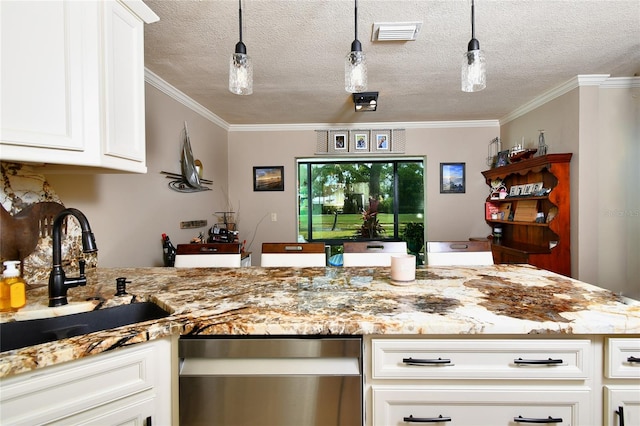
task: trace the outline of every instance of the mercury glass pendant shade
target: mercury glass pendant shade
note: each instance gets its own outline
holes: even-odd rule
[[[471,50],[463,54],[461,77],[461,89],[465,92],[475,92],[480,91],[486,88],[486,62],[484,54],[481,50]]]
[[[351,50],[345,59],[345,90],[350,93],[358,93],[367,91],[368,79],[366,57],[362,51],[362,47],[357,35],[357,0],[354,0],[354,39],[351,45]]]
[[[242,7],[241,0],[239,0],[239,41],[235,47],[235,51],[230,58],[229,73],[229,91],[237,95],[251,95],[253,92],[253,68],[251,59],[247,54],[246,47],[242,40]]]
[[[368,77],[367,73],[366,58],[365,54],[361,51],[352,51],[346,56],[345,67],[345,90],[350,93],[356,93],[365,92],[367,89]]]
[[[251,59],[246,53],[238,53],[236,48],[236,52],[232,54],[229,67],[229,91],[237,95],[251,95],[253,92],[253,67]]]

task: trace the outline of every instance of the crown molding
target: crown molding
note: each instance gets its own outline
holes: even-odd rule
[[[179,90],[145,67],[145,81],[162,92],[213,123],[226,130],[229,131],[230,125],[224,120]]]
[[[640,88],[640,77],[617,77],[615,78],[610,78],[605,81],[601,86],[601,88],[621,88],[625,89],[634,88]]]
[[[229,125],[229,132],[240,131],[248,132],[255,131],[265,132],[272,131],[284,131],[333,130],[337,129],[346,130],[371,129],[401,129],[413,128],[417,129],[436,128],[467,128],[490,127],[499,127],[499,120],[470,120],[466,121],[450,121],[404,122],[382,122],[360,123],[315,123],[293,124],[281,124]]]
[[[521,106],[498,120],[501,126],[524,115],[549,102],[581,86],[602,86],[609,78],[609,74],[596,74],[594,75],[579,75],[552,89],[542,94]]]

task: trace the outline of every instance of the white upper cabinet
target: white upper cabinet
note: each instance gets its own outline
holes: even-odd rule
[[[1,54],[0,160],[51,165],[79,166],[146,173],[145,146],[143,25],[159,19],[142,1],[108,1],[0,1]]]

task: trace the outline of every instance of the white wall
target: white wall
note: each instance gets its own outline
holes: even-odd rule
[[[297,241],[296,175],[295,160],[300,157],[314,157],[316,147],[316,132],[312,130],[290,131],[284,130],[264,131],[230,131],[229,136],[229,189],[231,200],[239,205],[239,219],[238,226],[241,240],[247,239],[247,249],[253,252],[252,260],[254,265],[259,265],[259,253],[263,242],[280,242]],[[427,239],[432,240],[452,240],[489,235],[490,229],[484,220],[484,203],[489,191],[481,172],[487,168],[486,161],[488,143],[499,134],[497,125],[467,124],[463,127],[425,126],[421,128],[407,128],[405,156],[426,156],[426,195]],[[466,162],[466,194],[439,194],[439,166],[441,162]],[[254,192],[252,178],[253,166],[281,166],[285,167],[285,190],[281,192]],[[276,213],[277,222],[271,221],[271,213]],[[360,128],[370,128],[361,124]]]
[[[544,129],[550,153],[572,152],[571,173],[571,224],[572,277],[609,289],[640,300],[640,192],[637,187],[640,180],[640,88],[622,84],[613,79],[600,86],[579,87],[501,126],[502,148],[509,148],[523,136],[533,144],[539,129]]]
[[[227,131],[147,84],[146,89],[146,106],[147,174],[59,175],[51,174],[46,177],[66,206],[78,208],[85,213],[91,224],[98,247],[98,266],[103,267],[139,267],[163,265],[162,255],[161,234],[166,232],[174,243],[187,243],[200,232],[208,228],[180,230],[180,221],[206,219],[210,226],[218,220],[212,213],[226,208],[227,170]],[[179,193],[168,188],[168,180],[159,172],[164,171],[180,173],[183,121],[187,121],[194,158],[201,160],[204,166],[204,179],[214,180],[211,191],[192,193]]]

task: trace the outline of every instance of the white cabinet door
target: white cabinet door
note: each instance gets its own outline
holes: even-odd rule
[[[608,385],[604,387],[605,391],[604,400],[604,412],[605,426],[640,425],[640,385]]]
[[[373,425],[378,426],[425,424],[460,426],[505,426],[526,425],[531,423],[570,426],[593,425],[589,415],[590,393],[588,389],[579,387],[556,387],[549,389],[531,387],[502,389],[495,387],[454,387],[432,388],[416,386],[373,386]]]
[[[104,2],[104,23],[105,33],[103,47],[104,78],[103,95],[104,135],[103,150],[104,154],[103,165],[118,168],[124,166],[138,169],[134,171],[145,172],[145,146],[144,67],[143,21],[128,10],[123,4],[113,1]]]
[[[172,360],[174,343],[171,338],[165,338],[109,352],[3,379],[0,383],[0,424],[42,424],[46,423],[73,424],[88,422],[92,419],[108,418],[108,413],[120,413],[124,419],[145,419],[150,416],[156,419],[155,424],[171,424],[172,408],[171,400],[173,367]],[[110,420],[108,424],[119,424]]]
[[[143,24],[157,20],[157,16],[140,1],[127,0],[85,1],[0,1],[2,41],[1,59],[2,67],[2,91],[0,145],[0,160],[50,165],[48,171],[67,169],[57,164],[146,173],[145,147]]]
[[[40,162],[79,162],[91,153],[89,145],[97,138],[98,114],[98,93],[97,78],[85,78],[90,72],[97,76],[97,33],[87,26],[98,21],[96,10],[89,2],[66,2],[2,1],[0,5],[2,48],[1,53],[1,145],[0,157],[5,160]]]

